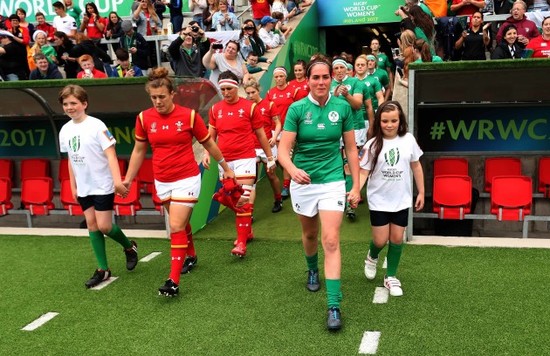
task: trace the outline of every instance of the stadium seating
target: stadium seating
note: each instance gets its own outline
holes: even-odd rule
[[[0,178],[8,178],[9,180],[13,180],[13,167],[14,165],[12,160],[8,159],[0,159]]]
[[[128,162],[126,160],[119,158],[118,157],[118,161],[120,173],[121,177],[125,176],[127,171],[128,166]]]
[[[433,211],[438,214],[439,219],[455,219],[464,220],[464,214],[470,213],[472,201],[472,181],[470,177],[466,175],[440,175],[434,177],[433,196]]]
[[[142,192],[149,193],[153,193],[154,179],[153,175],[152,158],[145,158],[138,172],[137,176],[140,182]]]
[[[137,211],[141,210],[142,206],[140,202],[140,187],[139,180],[135,179],[132,182],[128,195],[124,198],[118,195],[115,195],[114,204],[114,211],[116,216],[122,216],[120,215],[129,216],[135,216]]]
[[[21,179],[22,181],[28,178],[43,177],[51,177],[50,168],[50,161],[47,159],[25,159],[21,161]]]
[[[63,158],[59,161],[58,178],[59,182],[64,182],[62,181],[70,179],[69,172],[68,164],[68,160],[67,158]]]
[[[11,180],[6,177],[0,177],[0,216],[8,214],[8,210],[12,209],[13,207],[11,200],[12,193],[11,192]]]
[[[486,193],[491,193],[492,189],[492,182],[494,177],[501,176],[521,176],[521,162],[519,158],[505,157],[494,157],[492,158],[487,158],[485,161],[485,180],[484,189]]]
[[[434,169],[434,177],[442,175],[457,175],[468,176],[468,162],[465,158],[455,157],[448,157],[443,158],[439,158],[435,159],[433,163]]]
[[[538,192],[544,194],[544,197],[549,198],[550,196],[550,157],[542,157],[539,159],[538,170]]]
[[[31,215],[49,215],[49,211],[55,208],[55,207],[52,201],[53,197],[53,180],[49,177],[37,177],[35,178],[27,178],[22,180],[21,195],[21,201],[24,208],[25,209],[29,210]]]
[[[63,208],[69,212],[69,215],[83,215],[82,209],[79,203],[73,197],[69,178],[61,181],[60,200],[63,205]]]
[[[532,196],[532,181],[530,177],[522,176],[495,176],[492,181],[491,204],[491,213],[496,215],[498,221],[506,220],[519,221],[523,221],[526,215],[531,214]]]
[[[151,196],[156,210],[159,211],[160,215],[164,215],[165,212],[162,201],[159,198],[156,193],[156,190],[154,185],[153,183],[152,189]]]

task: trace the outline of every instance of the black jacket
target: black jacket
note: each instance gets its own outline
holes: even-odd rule
[[[202,77],[205,70],[202,64],[202,57],[209,51],[210,42],[208,41],[199,42],[198,44],[193,45],[193,50],[190,54],[181,47],[183,40],[179,35],[170,45],[168,49],[176,76],[181,76]]]
[[[502,41],[494,50],[491,56],[491,59],[520,59],[521,57],[522,49],[518,44],[516,41],[513,45],[514,51],[514,56],[512,57],[508,44],[504,41]]]
[[[148,46],[147,42],[143,36],[135,31],[133,33],[130,37],[124,34],[120,37],[120,44],[121,48],[125,48],[129,51],[130,48],[134,47],[138,50],[135,54],[132,54],[132,64],[137,66],[143,70],[149,69],[151,67],[150,63]]]

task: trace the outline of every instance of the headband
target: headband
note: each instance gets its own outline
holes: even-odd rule
[[[286,68],[282,67],[276,67],[273,72],[273,76],[274,75],[278,72],[282,72],[286,77],[287,75],[287,73]]]
[[[345,66],[343,67],[347,67],[347,62],[341,59],[335,59],[332,63],[332,67],[333,67],[339,64]]]
[[[367,55],[367,60],[371,60],[376,61],[376,57],[373,55]]]
[[[221,87],[224,86],[228,86],[236,88],[238,88],[238,82],[232,79],[222,79],[218,81],[218,85]]]
[[[327,62],[317,59],[319,60],[315,60],[309,64],[308,64],[306,72],[306,76],[309,77],[311,70],[315,65],[320,64],[327,66],[329,69],[330,71],[330,66]]]

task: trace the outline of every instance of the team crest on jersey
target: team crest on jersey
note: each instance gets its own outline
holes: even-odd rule
[[[312,124],[312,113],[308,111],[307,113],[306,111],[304,123],[307,124]]]
[[[175,124],[177,128],[176,131],[181,132],[182,130],[183,123],[180,121],[176,122]]]
[[[392,148],[386,153],[384,155],[385,162],[390,166],[394,166],[399,162],[400,156],[399,149],[397,148]]]
[[[169,130],[169,125],[162,125],[162,130]]]
[[[151,124],[150,133],[156,133],[157,131],[157,124],[158,123],[154,122]]]
[[[243,117],[243,115],[245,111],[241,108],[241,109],[238,110],[239,116],[239,117]]]
[[[69,146],[70,146],[72,151],[75,152],[76,152],[79,150],[80,146],[80,135],[72,137],[69,141]]]
[[[324,130],[325,128],[325,127],[324,123],[318,123],[317,125],[317,129],[320,130]]]
[[[220,108],[220,110],[218,110],[218,119],[222,119],[223,117],[223,112]]]
[[[114,137],[110,132],[108,129],[106,130],[104,130],[103,133],[106,137],[109,140],[113,140],[114,138]]]
[[[291,97],[291,93],[289,92],[286,93],[287,98],[290,98]]]
[[[331,121],[333,123],[338,122],[339,118],[339,116],[338,112],[334,111],[330,111],[332,112],[329,112],[328,117],[329,121]]]
[[[261,115],[265,115],[266,108],[265,110],[265,108],[261,108]]]

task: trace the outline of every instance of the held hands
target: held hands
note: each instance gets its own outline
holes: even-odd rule
[[[360,194],[359,189],[353,189],[349,192],[345,194],[347,194],[347,199],[350,205],[350,207],[354,209],[357,208],[360,198]]]
[[[267,165],[266,163],[267,171],[271,172],[275,172],[274,171],[276,167],[276,161],[274,157],[269,157],[268,156]],[[271,158],[271,160],[269,159]]]
[[[126,184],[128,184],[128,188],[123,182],[119,182],[121,183],[115,184],[115,192],[116,194],[121,196],[124,198],[128,195],[129,189],[129,183]]]

